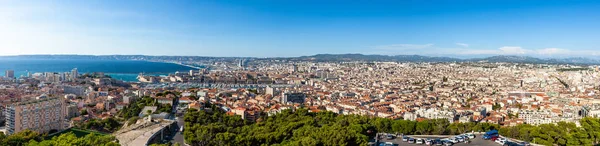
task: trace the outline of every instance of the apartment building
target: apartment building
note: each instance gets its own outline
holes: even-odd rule
[[[304,103],[306,98],[306,94],[304,93],[283,93],[282,96],[281,102],[284,103],[297,103],[302,104]]]
[[[524,110],[519,112],[519,118],[524,120],[525,123],[534,125],[545,124],[553,123],[551,112],[547,110]]]
[[[32,100],[7,105],[5,109],[6,121],[7,134],[13,134],[27,129],[41,133],[49,132],[51,129],[60,130],[64,129],[65,107],[66,106],[62,98],[56,97],[48,97],[42,96]]]
[[[6,70],[5,72],[5,76],[8,78],[15,78],[14,71],[15,70]]]

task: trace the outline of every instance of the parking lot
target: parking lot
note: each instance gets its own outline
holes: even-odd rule
[[[473,139],[469,139],[470,143],[457,143],[452,146],[499,146],[500,144],[490,140],[486,140],[482,139],[482,135],[475,135],[477,136]],[[424,144],[417,144],[405,142],[402,141],[402,137],[394,137],[393,139],[389,140],[385,138],[379,140],[380,143],[391,142],[396,146],[409,146],[426,145]],[[428,139],[426,138],[433,139],[442,139],[447,138],[453,136],[428,136],[424,137],[420,136],[410,136],[406,135],[409,137],[416,138]]]

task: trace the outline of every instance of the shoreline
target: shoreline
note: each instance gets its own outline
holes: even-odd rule
[[[142,72],[144,71],[138,72],[113,72],[93,71],[79,72],[79,74],[92,73],[97,72],[101,72],[105,74],[110,76],[114,79],[126,82],[138,82],[137,77],[140,73],[144,73],[146,75],[161,76],[171,74],[177,72],[186,72],[190,70],[202,69],[202,67],[198,67],[177,62],[158,61],[142,60],[97,60],[100,61],[136,61],[152,63],[156,63],[173,64],[178,65],[180,69],[173,70],[165,72]],[[55,73],[70,72],[71,70],[52,71],[48,70],[39,70],[35,71],[19,69],[20,68],[15,68],[15,77],[18,78],[22,77],[26,77],[28,73],[34,74],[37,73],[53,72]],[[0,74],[0,75],[4,76],[4,70]],[[73,68],[80,68],[78,66]],[[8,69],[13,69],[11,68],[5,68]],[[37,59],[33,61],[38,61]]]
[[[145,60],[132,60],[135,61],[144,61],[148,62],[163,63],[167,63],[174,64],[178,65],[192,68],[197,69],[205,69],[203,68],[194,66],[185,64],[178,62],[161,61],[157,61]]]

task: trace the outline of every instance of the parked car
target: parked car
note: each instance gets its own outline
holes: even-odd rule
[[[501,144],[502,145],[508,140],[506,138],[501,137],[497,138],[495,141],[494,139],[495,142]]]
[[[409,138],[408,142],[411,143],[415,143],[415,139],[413,138]]]
[[[507,141],[502,145],[505,146],[525,146],[518,143]]]
[[[433,140],[429,139],[427,139],[426,141],[425,139],[425,144],[428,145],[432,145],[433,144]]]
[[[388,135],[387,133],[386,138],[389,140],[393,139],[393,135],[389,134]]]
[[[455,138],[457,142],[464,142],[465,139],[461,136],[456,136]]]
[[[500,137],[498,136],[493,136],[489,139],[493,141],[494,141],[498,138]]]
[[[452,141],[448,140],[442,140],[442,144],[445,146],[452,146],[454,143]]]
[[[468,134],[464,134],[470,139],[474,139],[476,136],[475,135],[471,133],[466,133]]]
[[[407,142],[409,138],[410,137],[405,136],[403,138],[402,136],[402,141],[405,142]]]
[[[390,142],[386,142],[385,145],[386,146],[394,146],[394,143]]]
[[[436,145],[439,146],[443,145],[442,141],[440,139],[436,139],[434,140],[432,145]]]
[[[459,136],[462,136],[465,140],[472,139],[466,134],[462,134]]]
[[[449,141],[453,143],[458,143],[458,140],[457,139],[453,137],[454,138],[448,138],[448,142]]]
[[[416,144],[424,144],[424,140],[420,138],[416,139]]]

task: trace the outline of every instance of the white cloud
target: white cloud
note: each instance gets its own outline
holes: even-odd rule
[[[523,49],[522,47],[516,46],[506,46],[493,50],[486,50],[472,49],[460,51],[458,54],[475,55],[523,55],[532,52],[531,50]]]
[[[399,55],[397,54],[410,55],[414,54],[423,55],[491,55],[524,55],[536,57],[575,57],[596,56],[600,56],[600,50],[574,50],[558,48],[527,49],[520,46],[503,46],[496,49],[482,49],[468,48],[469,44],[461,43],[456,43],[454,44],[463,47],[449,48],[439,47],[432,44],[398,44],[375,46],[371,52],[366,52],[366,54],[376,54]]]
[[[459,46],[468,48],[469,46],[469,44],[463,43],[454,43]]]
[[[515,46],[505,46],[498,49],[501,50],[502,55],[503,54],[510,54],[508,55],[517,54],[522,54],[520,55],[526,54],[531,52],[531,50],[527,50],[522,48],[523,47]]]
[[[433,44],[394,44],[390,45],[382,45],[373,47],[376,49],[385,50],[407,50],[422,49],[429,48],[435,45]]]
[[[572,56],[596,56],[600,55],[600,51],[592,50],[574,50],[558,48],[554,48],[532,49],[525,49],[521,47],[517,46],[505,46],[494,50],[494,49],[483,50],[475,49],[462,50],[457,54],[470,55],[527,55],[544,57],[556,57],[561,56],[565,57]]]
[[[457,54],[466,55],[486,55],[497,54],[501,54],[501,51],[499,50],[481,50],[473,49],[471,50],[466,50],[458,51]]]

